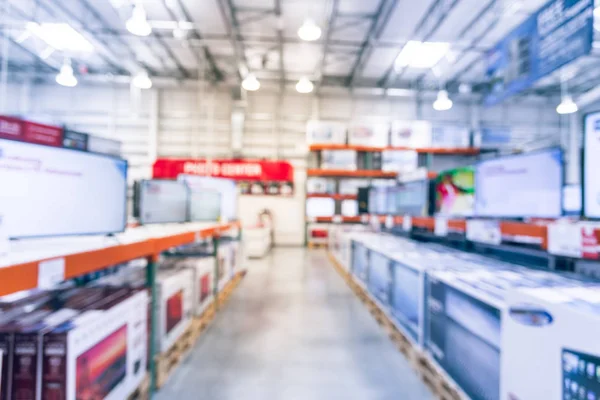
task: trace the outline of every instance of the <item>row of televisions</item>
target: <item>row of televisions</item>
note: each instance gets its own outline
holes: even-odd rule
[[[475,165],[443,171],[434,180],[420,180],[397,184],[393,186],[381,186],[359,189],[358,200],[358,213],[385,215],[411,215],[415,216],[442,215],[450,217],[481,217],[514,219],[529,218],[557,218],[567,215],[581,215],[581,188],[577,185],[565,186],[563,154],[559,148],[551,148],[537,151],[484,160]]]
[[[0,198],[0,238],[19,239],[28,238],[79,235],[103,235],[124,232],[128,221],[128,164],[126,160],[110,155],[91,153],[74,149],[42,145],[14,140],[0,139],[0,183],[3,189]],[[234,181],[214,178],[184,176],[176,181],[142,181],[137,185],[135,210],[142,224],[195,221],[214,221],[224,217],[230,219],[236,219],[237,193]]]

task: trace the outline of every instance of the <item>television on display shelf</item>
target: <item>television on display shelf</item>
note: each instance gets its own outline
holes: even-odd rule
[[[558,148],[552,148],[497,158],[479,162],[475,168],[475,215],[482,217],[509,218],[524,218],[528,217],[549,218],[556,218],[562,216],[562,199],[564,167],[562,150]]]
[[[17,239],[21,238],[84,235],[97,235],[117,233],[125,230],[127,219],[127,161],[117,157],[83,152],[77,150],[48,146],[4,139],[0,139],[0,181],[4,189],[0,198],[0,215],[2,219],[2,229],[9,238]]]
[[[399,215],[424,216],[428,214],[428,210],[429,181],[425,180],[418,180],[399,184],[394,194],[394,198],[396,205],[396,214]]]
[[[582,213],[584,217],[595,219],[600,219],[600,179],[598,179],[598,171],[600,171],[600,157],[597,156],[600,154],[600,111],[587,114],[584,118],[583,158],[582,179]]]
[[[238,189],[235,181],[229,179],[182,174],[178,176],[178,180],[185,183],[188,187],[193,198],[198,194],[203,193],[219,193],[220,197],[220,217],[230,220],[236,220],[238,213]],[[212,201],[216,201],[216,197],[213,197]]]
[[[139,220],[142,225],[165,223],[182,223],[188,221],[188,213],[189,191],[187,186],[184,182],[172,180],[146,180],[140,181],[137,188],[138,192],[137,196],[139,200]]]
[[[335,214],[335,200],[331,198],[308,198],[306,201],[306,213],[307,217],[311,218],[324,217],[333,217]]]
[[[464,167],[447,170],[440,173],[434,181],[435,189],[435,214],[446,216],[472,216],[474,207],[476,184],[475,186],[474,169],[472,166]]]

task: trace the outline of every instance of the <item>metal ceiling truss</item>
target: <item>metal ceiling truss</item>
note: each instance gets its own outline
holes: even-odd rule
[[[233,4],[232,0],[216,0],[218,5],[221,16],[225,25],[227,34],[234,51],[235,58],[237,63],[237,71],[242,80],[244,77],[240,70],[245,70],[246,74],[249,70],[242,35],[241,35],[239,22],[235,8]],[[246,11],[246,8],[241,11]]]
[[[412,36],[415,40],[428,41],[441,25],[460,0],[435,0],[435,1],[426,12],[415,29]],[[380,87],[388,88],[393,82],[400,79],[406,70],[406,67],[395,73],[395,57],[393,62],[379,82]]]
[[[328,13],[328,23],[325,28],[326,29],[325,36],[321,58],[318,69],[318,80],[316,86],[316,93],[318,93],[323,82],[325,69],[327,65],[327,57],[329,53],[329,49],[330,45],[331,37],[333,33],[337,19],[339,4],[340,0],[330,0],[329,4]]]
[[[376,13],[373,18],[369,30],[365,39],[360,46],[359,54],[352,68],[349,76],[346,81],[346,86],[354,86],[356,78],[362,75],[367,61],[371,58],[373,47],[373,43],[375,40],[379,40],[383,31],[387,25],[392,14],[399,0],[381,0],[381,2]]]

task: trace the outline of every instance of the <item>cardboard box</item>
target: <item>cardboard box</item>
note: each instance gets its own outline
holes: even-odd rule
[[[98,304],[98,308],[84,312],[69,322],[43,336],[43,356],[41,364],[43,372],[41,392],[41,399],[59,399],[72,400],[88,398],[111,399],[124,399],[140,385],[146,374],[147,354],[147,314],[139,310],[147,310],[148,296],[146,291],[130,291],[130,295],[116,295]]]
[[[157,318],[158,330],[156,348],[163,352],[168,351],[186,330],[190,323],[194,312],[193,308],[194,284],[194,274],[192,270],[188,269],[173,269],[169,270],[160,270],[157,279]]]
[[[211,256],[203,257],[187,257],[177,260],[172,266],[179,269],[189,269],[193,275],[193,285],[192,305],[193,315],[200,316],[212,302],[214,298],[216,258]]]
[[[559,400],[600,399],[600,285],[582,287],[524,289],[512,292],[507,297],[508,306],[503,312],[504,334],[502,340],[502,399],[513,400]]]
[[[346,144],[346,125],[342,123],[329,121],[309,121],[307,125],[307,136],[306,140],[308,145],[317,144]]]
[[[352,123],[348,129],[348,143],[351,145],[374,147],[387,147],[389,143],[390,125],[386,123]]]
[[[353,171],[357,170],[358,164],[358,156],[356,151],[352,150],[324,150],[322,152],[321,169],[344,170]]]

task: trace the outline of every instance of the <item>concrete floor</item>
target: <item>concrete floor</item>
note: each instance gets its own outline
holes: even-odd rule
[[[201,338],[190,355],[170,378],[166,385],[154,398],[160,400],[393,400],[428,400],[434,398],[369,313],[329,263],[325,251],[307,251],[303,249],[278,249],[265,260],[250,261],[247,275],[209,329]]]

